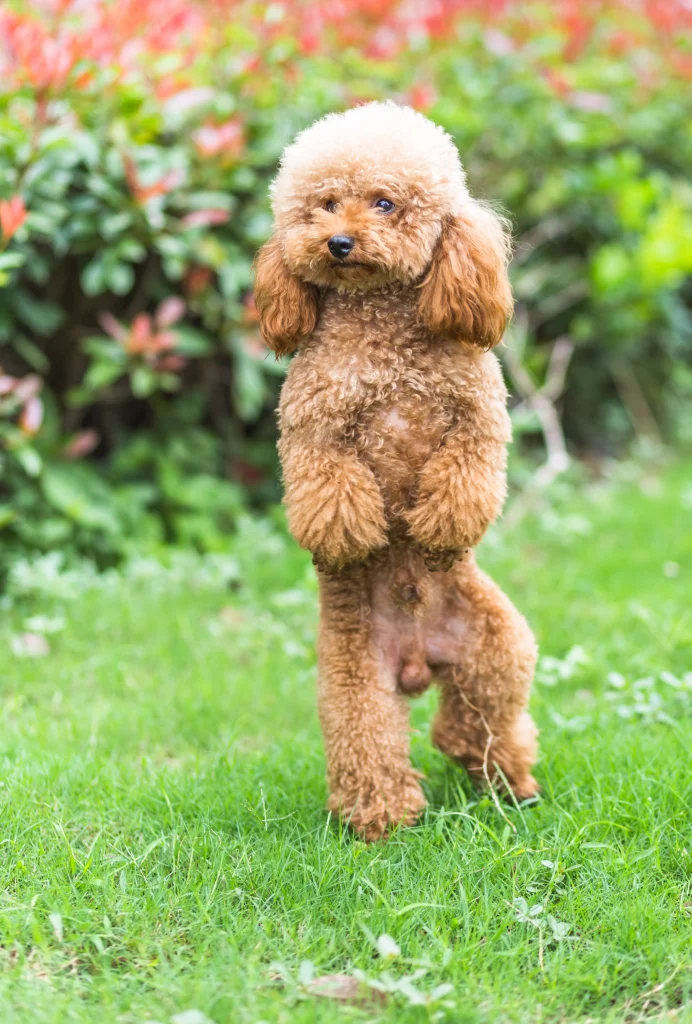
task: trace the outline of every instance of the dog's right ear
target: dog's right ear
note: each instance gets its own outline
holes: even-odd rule
[[[256,259],[254,297],[260,320],[260,331],[267,345],[279,356],[288,354],[296,349],[302,339],[312,333],[316,326],[318,315],[318,290],[316,286],[302,281],[290,271],[286,263],[281,243],[274,236],[260,250]]]

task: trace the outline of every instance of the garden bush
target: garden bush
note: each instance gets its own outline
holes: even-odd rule
[[[574,451],[623,452],[634,432],[654,429],[672,440],[692,437],[692,320],[690,315],[692,118],[689,8],[676,1],[535,4],[430,2],[409,5],[373,0],[259,4],[168,0],[54,1],[5,5],[0,17],[0,575],[16,554],[60,548],[112,564],[133,544],[185,543],[206,550],[220,549],[243,506],[277,498],[274,405],[284,366],[267,357],[259,337],[252,297],[252,258],[270,230],[268,188],[282,148],[296,131],[326,111],[385,96],[411,103],[441,123],[458,142],[473,192],[502,204],[514,222],[517,244],[512,276],[519,307],[512,339],[534,379],[540,382],[553,342],[567,335],[575,345],[561,412]]]

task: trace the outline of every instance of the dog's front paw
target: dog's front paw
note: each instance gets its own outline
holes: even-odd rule
[[[460,509],[449,502],[443,502],[434,495],[422,494],[414,506],[406,514],[409,532],[418,544],[430,569],[446,569],[467,550],[475,545],[482,535],[482,530],[478,535],[470,529]]]
[[[372,471],[353,456],[341,453],[337,455],[323,452],[317,456],[309,477],[287,484],[286,494],[289,528],[300,545],[312,552],[315,565],[323,572],[336,572],[349,563],[364,561],[372,552],[385,546],[387,542],[387,524],[382,496]]]
[[[314,564],[319,570],[328,574],[338,573],[345,567],[353,563],[363,562],[375,551],[385,546],[387,542],[386,525],[383,515],[381,521],[376,517],[369,521],[365,520],[356,521],[351,514],[353,510],[348,504],[340,505],[335,504],[329,524],[322,533],[319,541],[315,541],[314,536],[301,545],[312,551]]]
[[[327,576],[348,575],[352,570],[356,570],[359,564],[369,557],[370,552],[365,552],[360,556],[354,552],[335,558],[331,553],[325,554],[320,548],[312,554],[312,563],[319,572]]]
[[[457,461],[451,453],[445,451],[436,453],[422,472],[418,485],[418,494],[414,505],[405,514],[410,534],[426,555],[426,563],[430,569],[446,569],[468,549],[475,546],[481,539],[489,521],[480,512],[463,486],[458,471]]]
[[[455,548],[422,548],[423,559],[427,569],[432,572],[448,572],[457,561],[461,561],[468,552],[467,548],[459,550]]]

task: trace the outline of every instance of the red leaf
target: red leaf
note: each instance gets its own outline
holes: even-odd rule
[[[34,436],[40,428],[43,418],[43,403],[39,397],[34,396],[28,399],[23,408],[19,418],[19,426],[23,433],[29,436]]]
[[[169,331],[162,331],[150,337],[149,346],[149,351],[157,352],[168,351],[176,347],[177,342],[177,336],[175,332]]]
[[[205,291],[210,284],[213,278],[213,272],[210,268],[202,266],[192,266],[187,272],[184,281],[186,291],[192,296],[197,295]]]
[[[43,384],[42,378],[35,374],[30,374],[16,381],[13,391],[16,397],[20,401],[25,403],[39,394],[42,388]]]
[[[158,308],[155,319],[158,327],[167,327],[179,321],[183,316],[186,309],[186,305],[182,298],[175,296],[171,296],[163,301]]]
[[[204,156],[211,156],[222,154],[233,156],[239,155],[243,148],[245,141],[242,123],[236,119],[232,119],[220,125],[207,124],[198,129],[193,138],[200,154]]]
[[[206,227],[226,223],[230,218],[230,214],[225,210],[217,208],[204,209],[206,210],[193,211],[182,218],[181,225],[186,228]]]
[[[147,314],[141,313],[134,318],[127,340],[127,351],[133,354],[140,354],[146,351],[149,347],[152,336],[152,320]]]
[[[22,196],[16,195],[9,200],[4,200],[0,201],[0,234],[8,241],[24,223],[27,217],[27,213]]]
[[[86,429],[76,434],[70,441],[63,450],[63,456],[68,459],[73,460],[79,459],[84,457],[91,453],[98,445],[100,438],[99,434],[93,429]]]
[[[420,111],[426,111],[437,101],[437,93],[434,87],[428,83],[418,83],[411,88],[407,98],[409,104],[416,109]]]
[[[127,339],[127,331],[123,324],[108,312],[102,312],[98,318],[101,325],[108,335],[122,343]]]

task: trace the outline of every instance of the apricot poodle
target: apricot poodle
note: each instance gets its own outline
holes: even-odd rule
[[[381,837],[396,823],[413,823],[425,805],[419,774],[410,764],[407,696],[420,695],[434,680],[442,690],[433,729],[433,742],[484,785],[497,780],[522,801],[538,791],[530,770],[537,754],[536,729],[526,710],[536,657],[535,641],[526,622],[494,582],[478,568],[472,551],[501,510],[506,492],[505,467],[510,428],[502,371],[490,349],[501,340],[513,305],[507,274],[509,246],[504,224],[492,210],[469,195],[456,147],[444,131],[415,110],[389,103],[372,103],[316,121],[285,150],[272,191],[276,231],[257,256],[255,293],[263,337],[277,355],[299,350],[288,371],[280,399],[280,448],[290,529],[300,545],[312,552],[319,576],[320,606],[318,702],[326,749],[330,809],[339,812],[366,840]]]

